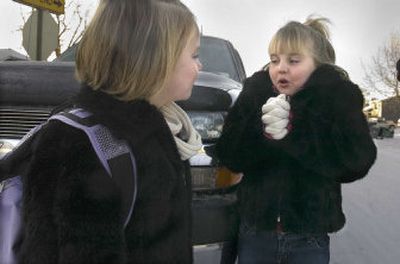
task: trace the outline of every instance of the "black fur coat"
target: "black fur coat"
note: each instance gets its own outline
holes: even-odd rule
[[[332,66],[322,65],[313,72],[303,89],[294,95],[290,101],[292,116],[291,122],[292,128],[286,137],[281,140],[269,139],[263,135],[263,125],[261,119],[261,108],[268,98],[277,95],[273,88],[268,72],[263,71],[257,72],[245,81],[243,90],[227,117],[222,136],[217,144],[217,153],[221,163],[234,171],[245,172],[239,190],[239,203],[242,231],[257,230],[274,230],[279,216],[284,230],[292,232],[303,233],[334,232],[343,227],[345,220],[342,208],[341,184],[354,181],[365,176],[376,159],[376,148],[370,136],[366,119],[362,112],[363,104],[363,97],[359,88],[345,77],[345,75]]]
[[[26,226],[22,255],[22,263],[71,263],[75,264],[104,263],[192,263],[191,222],[191,183],[188,163],[181,161],[174,139],[162,115],[156,108],[145,101],[135,101],[131,103],[124,103],[100,92],[94,92],[87,88],[83,88],[75,102],[78,106],[82,106],[94,114],[96,121],[108,127],[116,137],[126,139],[131,146],[137,163],[138,193],[133,213],[128,225],[124,231],[120,218],[121,208],[121,193],[103,168],[91,146],[90,142],[83,132],[57,121],[51,121],[37,136],[32,152],[32,163],[24,182],[24,219]]]

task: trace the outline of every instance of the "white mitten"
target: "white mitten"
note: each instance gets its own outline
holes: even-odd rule
[[[286,95],[281,94],[278,96],[269,98],[266,103],[262,107],[262,121],[265,126],[264,128],[264,132],[271,136],[274,139],[278,140],[284,138],[288,132],[287,127],[289,123],[290,104],[286,99]]]

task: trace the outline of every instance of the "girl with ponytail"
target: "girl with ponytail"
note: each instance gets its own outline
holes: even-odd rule
[[[335,64],[335,51],[329,39],[328,19],[320,17],[309,17],[305,23],[293,21],[286,24],[273,36],[268,49],[270,61],[264,69],[255,73],[244,82],[244,88],[227,117],[221,138],[217,144],[217,154],[221,164],[236,172],[242,172],[244,176],[238,190],[240,221],[238,248],[239,263],[269,263],[328,264],[330,256],[328,233],[337,232],[345,225],[345,217],[342,207],[341,184],[359,180],[367,174],[376,157],[376,148],[370,135],[366,120],[362,111],[364,99],[359,87],[350,80],[346,72]]]

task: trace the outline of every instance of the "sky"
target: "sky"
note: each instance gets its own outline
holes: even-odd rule
[[[203,34],[225,38],[231,41],[241,55],[248,76],[255,72],[268,62],[267,46],[272,36],[279,28],[291,20],[303,22],[311,14],[323,16],[331,20],[330,30],[331,34],[331,41],[336,51],[337,57],[337,64],[347,70],[353,81],[363,86],[364,71],[362,67],[362,62],[367,66],[371,63],[371,59],[388,40],[392,33],[400,33],[400,0],[282,0],[278,1],[258,0],[182,0],[196,15],[198,23],[202,30]],[[32,9],[9,0],[1,0],[0,7],[0,48],[11,48],[26,54],[22,46],[22,33],[17,30],[23,23],[22,16]],[[82,10],[86,10],[91,16],[99,0],[82,0]]]

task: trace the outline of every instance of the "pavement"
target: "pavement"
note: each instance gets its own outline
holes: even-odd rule
[[[345,227],[337,233],[331,235],[331,264],[395,264],[400,263],[400,152],[400,130],[398,129],[395,134],[395,138],[387,138],[374,141],[378,148],[378,156],[375,163],[366,177],[353,183],[342,185],[343,197],[343,207],[347,220]]]

